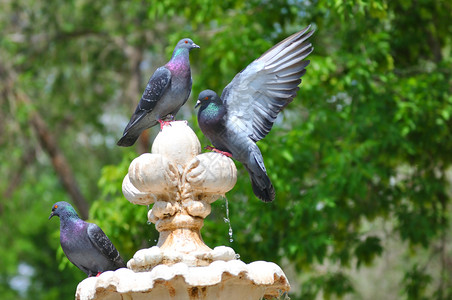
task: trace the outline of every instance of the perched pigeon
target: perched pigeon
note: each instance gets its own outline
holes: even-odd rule
[[[304,59],[313,51],[313,47],[307,40],[313,33],[309,26],[303,30],[292,35],[274,46],[236,75],[223,91],[221,98],[212,90],[206,90],[200,93],[196,107],[201,105],[198,114],[198,122],[202,131],[212,143],[216,151],[231,156],[242,163],[250,174],[253,191],[258,198],[266,202],[274,201],[275,195],[275,190],[266,172],[262,155],[256,143],[269,133],[279,112],[291,102],[296,95],[301,81],[300,77],[304,75],[309,61]]]
[[[118,269],[126,266],[123,260],[115,247],[102,230],[97,224],[88,223],[80,219],[73,207],[67,202],[62,201],[54,204],[49,219],[55,216],[60,216],[60,241],[62,249],[69,260],[76,266],[88,275],[88,277],[98,275],[105,271]]]
[[[127,147],[134,144],[143,130],[155,126],[159,122],[163,127],[163,119],[169,118],[173,120],[178,111],[185,103],[190,95],[192,84],[189,56],[189,50],[196,48],[201,48],[188,38],[179,41],[174,50],[170,61],[164,66],[157,69],[150,79],[134,113],[131,118],[124,131],[123,136],[117,143],[117,145]]]

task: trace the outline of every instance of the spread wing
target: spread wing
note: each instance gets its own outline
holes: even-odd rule
[[[125,265],[119,253],[112,243],[102,230],[102,229],[95,224],[90,223],[87,229],[88,236],[93,245],[106,257],[111,261],[119,265],[125,266]]]
[[[304,60],[313,50],[312,45],[306,40],[315,32],[308,27],[303,30],[290,36],[274,46],[236,75],[223,91],[221,98],[227,107],[229,126],[236,126],[247,132],[252,140],[259,141],[269,133],[279,112],[293,100],[298,90],[298,86],[301,82],[300,78],[306,72],[305,67],[309,64],[309,60]]]
[[[124,131],[125,133],[130,128],[140,121],[145,115],[154,109],[157,103],[161,98],[167,89],[170,83],[171,79],[171,72],[165,67],[159,67],[154,73],[149,80],[145,90],[143,93],[134,113]]]

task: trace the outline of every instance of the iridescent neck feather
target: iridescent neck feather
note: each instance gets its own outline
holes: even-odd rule
[[[166,64],[167,68],[174,72],[185,72],[190,69],[189,56],[188,49],[184,48],[179,48],[174,50],[171,60]]]

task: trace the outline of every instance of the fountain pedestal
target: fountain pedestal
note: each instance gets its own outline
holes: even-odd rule
[[[163,128],[154,141],[151,153],[146,153],[133,160],[123,183],[123,194],[132,203],[142,205],[154,205],[148,213],[148,220],[155,225],[160,234],[157,246],[137,251],[133,257],[127,264],[127,268],[102,273],[99,277],[87,278],[78,285],[75,299],[233,299],[258,299],[278,296],[290,289],[287,279],[280,267],[273,263],[261,261],[246,264],[238,259],[233,249],[222,245],[211,250],[203,241],[200,232],[205,218],[211,212],[211,204],[235,186],[237,173],[233,161],[225,156],[214,152],[201,154],[200,143],[193,131],[188,127],[185,121],[177,121]]]

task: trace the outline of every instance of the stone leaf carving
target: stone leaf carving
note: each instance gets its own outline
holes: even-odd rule
[[[157,245],[163,253],[160,262],[167,264],[184,262],[192,266],[204,266],[212,262],[212,256],[205,254],[213,251],[202,241],[200,230],[203,225],[203,219],[211,213],[211,203],[233,188],[236,182],[237,171],[235,165],[231,159],[223,155],[214,152],[201,154],[200,141],[185,121],[179,121],[163,127],[162,131],[156,137],[152,147],[152,153],[146,153],[133,160],[129,168],[128,173],[123,182],[123,193],[130,202],[141,205],[154,205],[148,213],[148,220],[156,225],[156,229],[161,233]],[[129,267],[136,271],[144,271],[154,267],[156,250],[149,250],[147,255],[144,248],[139,256],[130,260]],[[222,255],[235,260],[235,253],[230,247],[226,252],[234,255]]]
[[[174,202],[197,201],[211,203],[233,188],[236,182],[237,171],[235,165],[231,159],[215,152],[200,154],[200,143],[193,131],[188,127],[184,121],[172,122],[170,126],[165,126],[154,142],[152,148],[152,153],[146,153],[133,160],[129,168],[129,172],[123,182],[123,192],[126,198],[134,204],[147,205],[160,201]],[[207,216],[210,212],[200,214],[200,207],[207,208],[207,204],[192,202],[197,208],[190,209],[197,216]],[[157,207],[168,207],[168,215],[173,215],[174,208],[161,204]],[[184,204],[179,207],[186,209],[192,205]]]

